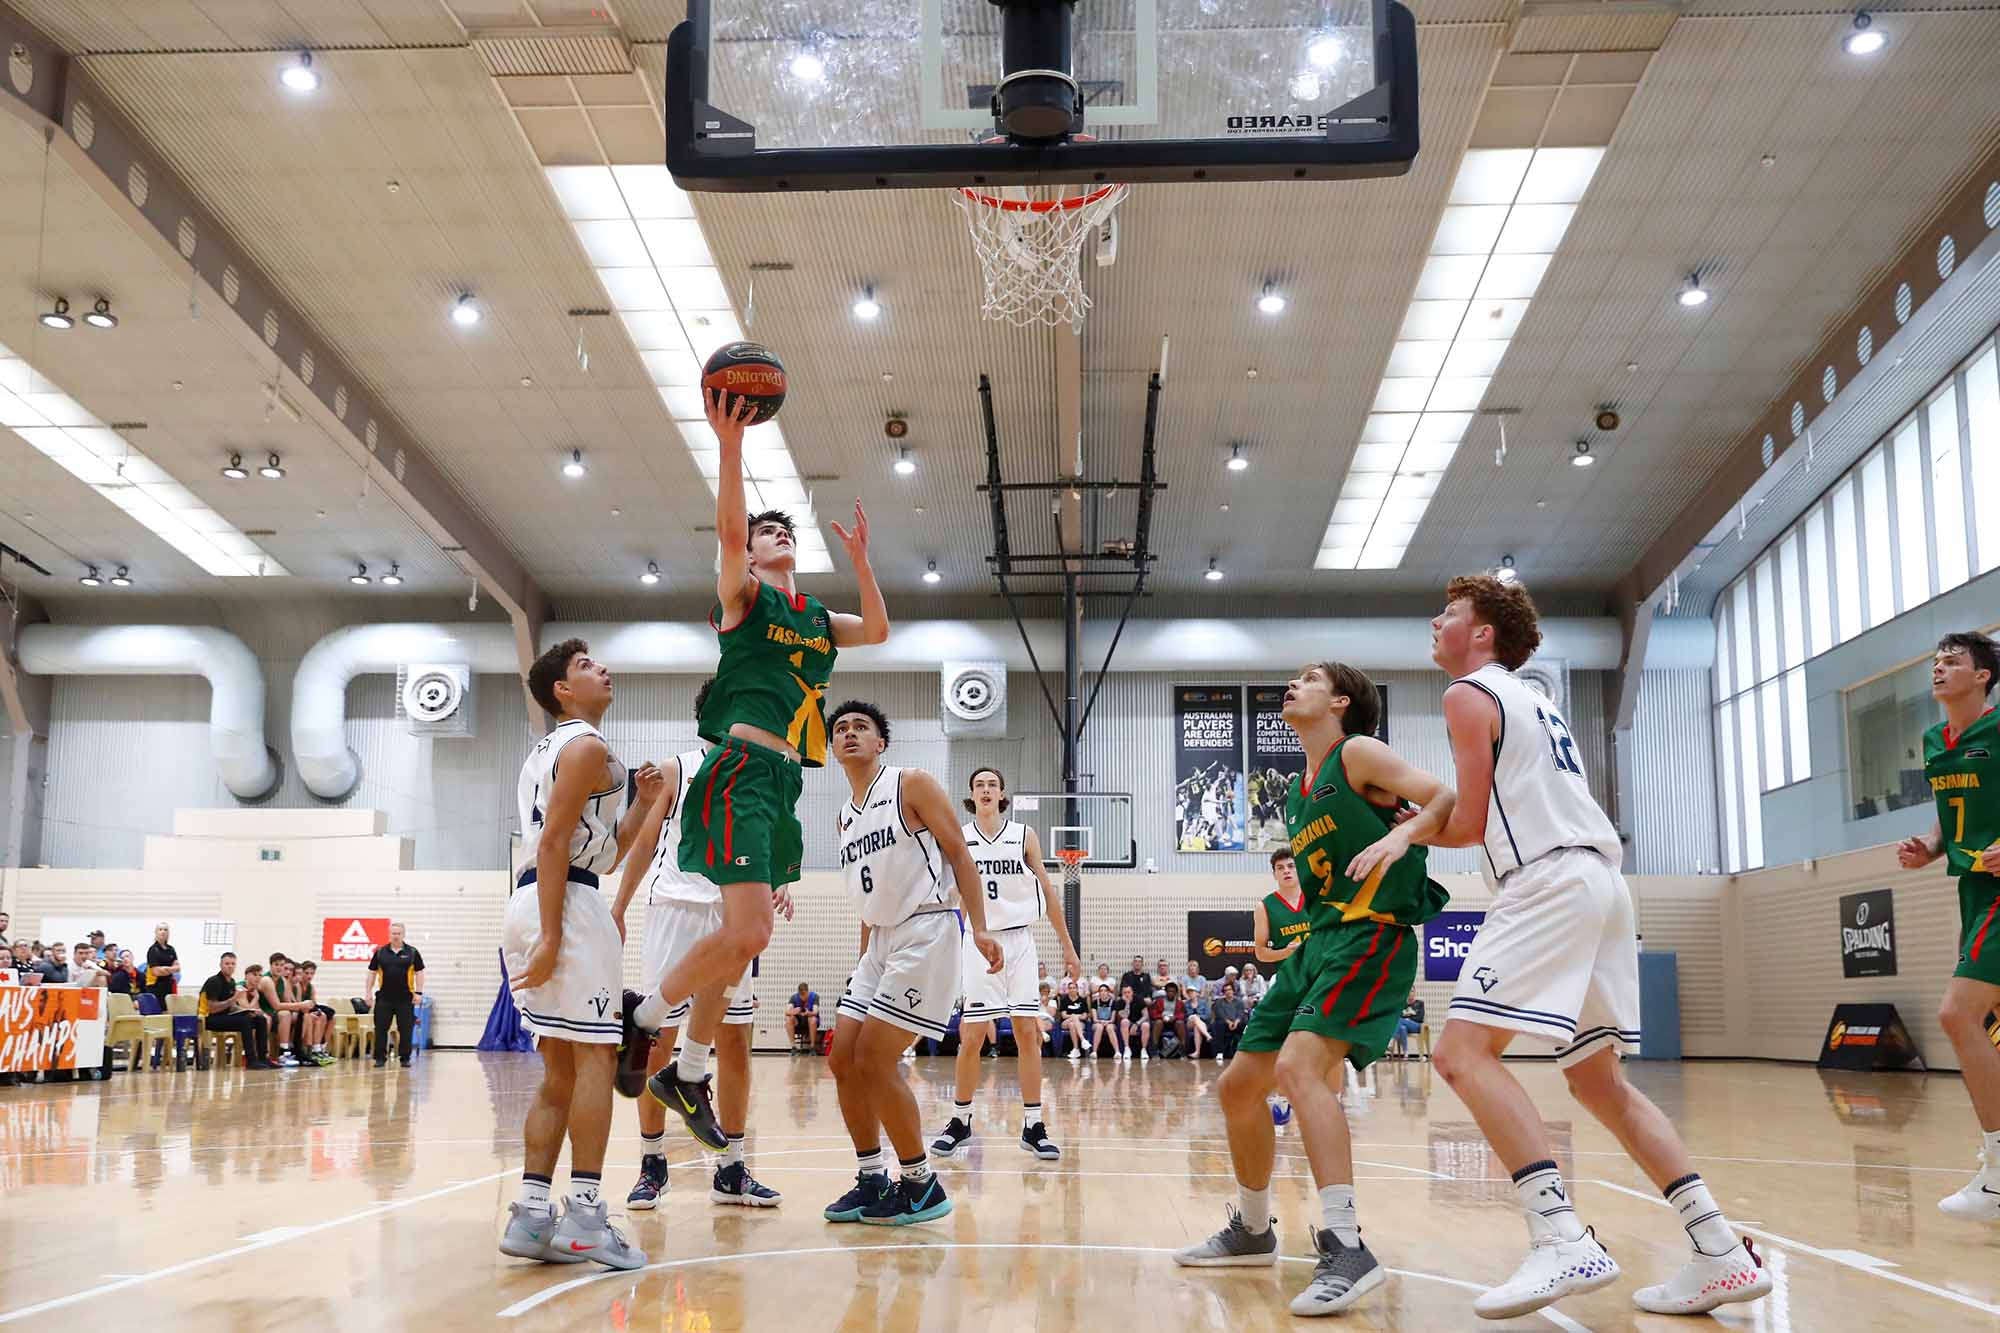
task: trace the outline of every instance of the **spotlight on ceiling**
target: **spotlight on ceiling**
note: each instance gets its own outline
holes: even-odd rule
[[[1322,34],[1315,37],[1307,48],[1307,58],[1313,65],[1323,69],[1338,63],[1344,53],[1344,48],[1340,38],[1332,34]]]
[[[112,587],[124,588],[132,586],[133,581],[130,576],[128,566],[121,565],[116,568],[115,573],[109,581]]]
[[[575,479],[583,477],[586,473],[586,469],[582,460],[580,449],[573,449],[569,458],[562,466],[562,472],[565,477]]]
[[[310,51],[301,51],[295,61],[284,68],[280,76],[282,84],[292,92],[303,95],[317,91],[321,84],[321,79],[313,64],[313,59]]]
[[[1504,554],[1496,571],[1496,576],[1502,583],[1514,583],[1518,577],[1515,567],[1515,558],[1510,554]]]
[[[1287,298],[1277,290],[1275,284],[1266,281],[1257,302],[1258,309],[1265,314],[1274,315],[1282,312],[1287,307]]]
[[[1586,468],[1594,465],[1595,460],[1591,453],[1591,447],[1589,442],[1585,440],[1578,440],[1575,445],[1575,452],[1570,461],[1573,466],[1581,468]]]
[[[471,327],[478,324],[483,317],[483,311],[477,299],[470,293],[464,293],[458,297],[451,310],[451,320],[462,327]]]
[[[281,479],[286,475],[279,456],[276,452],[272,452],[267,455],[267,461],[257,470],[262,478],[275,480]]]
[[[863,294],[851,306],[854,317],[866,321],[871,321],[877,318],[881,312],[882,307],[874,298],[872,285],[864,288]]]
[[[39,322],[46,327],[58,330],[68,330],[74,327],[75,320],[69,313],[69,304],[66,298],[57,297],[51,309],[39,315]]]
[[[1710,293],[1703,286],[1697,274],[1690,274],[1681,290],[1677,293],[1677,300],[1684,307],[1693,308],[1705,304],[1710,298]]]
[[[403,581],[399,571],[399,562],[392,561],[391,568],[380,580],[383,585],[393,587],[402,585]]]
[[[657,562],[649,561],[645,570],[639,576],[639,580],[643,585],[652,586],[660,583],[661,577]]]
[[[1211,556],[1204,577],[1207,581],[1214,582],[1220,581],[1225,577],[1224,573],[1218,566],[1217,558]]]
[[[100,587],[102,583],[97,566],[88,566],[86,573],[80,577],[79,582],[82,586],[93,588]]]
[[[812,51],[802,51],[794,55],[789,64],[789,69],[793,77],[803,82],[818,82],[823,78],[825,69],[823,60]]]
[[[1233,443],[1231,447],[1230,456],[1225,464],[1226,469],[1233,472],[1241,472],[1247,470],[1250,461],[1243,455],[1241,443]]]
[[[941,581],[941,576],[937,569],[936,560],[927,561],[927,566],[922,578],[925,583],[935,585]]]
[[[238,453],[231,453],[228,464],[221,469],[221,475],[231,480],[242,480],[247,478],[249,474],[242,464],[242,455]]]
[[[92,310],[84,315],[85,323],[100,329],[111,329],[118,326],[119,320],[110,310],[110,304],[107,298],[98,297]]]
[[[1874,54],[1887,45],[1886,34],[1872,28],[1873,18],[1866,10],[1854,14],[1852,29],[1843,40],[1843,48],[1849,55],[1864,56]]]
[[[368,586],[371,582],[365,563],[358,563],[356,572],[348,577],[348,581],[355,586]]]
[[[917,470],[917,466],[907,447],[898,450],[898,455],[891,468],[898,476],[912,476]]]

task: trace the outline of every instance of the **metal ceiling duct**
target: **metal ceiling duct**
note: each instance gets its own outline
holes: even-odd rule
[[[18,647],[21,669],[37,675],[201,675],[211,686],[210,724],[212,751],[218,775],[234,797],[247,802],[265,799],[276,790],[281,777],[274,753],[264,744],[265,688],[260,662],[242,640],[220,628],[176,625],[83,626],[32,624],[21,628]]]

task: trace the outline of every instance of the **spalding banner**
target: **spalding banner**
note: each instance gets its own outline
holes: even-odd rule
[[[1254,918],[1251,910],[1189,910],[1188,915],[1188,957],[1197,960],[1202,976],[1212,979],[1222,978],[1227,967],[1236,966],[1240,972],[1245,963],[1255,961],[1253,937]]]
[[[1484,920],[1484,911],[1443,911],[1423,926],[1424,960],[1423,976],[1426,981],[1455,981],[1459,978],[1462,965]]]

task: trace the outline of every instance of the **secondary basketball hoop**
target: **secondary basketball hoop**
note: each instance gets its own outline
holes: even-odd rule
[[[1081,283],[1081,256],[1086,239],[1104,223],[1123,200],[1129,188],[1122,183],[1087,188],[1067,186],[996,187],[994,192],[961,186],[953,196],[965,214],[983,276],[982,314],[1020,326],[1068,324],[1078,330],[1090,303]]]

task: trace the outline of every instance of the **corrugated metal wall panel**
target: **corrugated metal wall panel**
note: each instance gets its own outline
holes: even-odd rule
[[[1710,704],[1710,674],[1707,670],[1667,671],[1643,671],[1632,727],[1634,809],[1630,823],[1634,837],[1635,870],[1640,874],[1699,874],[1720,869],[1714,742]]]

